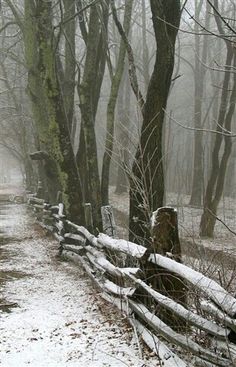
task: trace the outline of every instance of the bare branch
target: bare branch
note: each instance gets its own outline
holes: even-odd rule
[[[126,48],[128,58],[129,66],[129,74],[131,86],[142,111],[145,103],[141,92],[139,87],[138,82],[135,63],[134,61],[134,57],[132,48],[127,37],[123,28],[117,16],[117,13],[116,8],[114,4],[114,0],[112,2],[111,0],[112,13],[114,21],[119,32],[122,38]]]

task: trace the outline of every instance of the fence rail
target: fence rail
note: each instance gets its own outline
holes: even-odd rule
[[[149,254],[147,248],[125,240],[112,238],[115,232],[114,221],[111,208],[106,207],[102,209],[106,229],[108,234],[99,233],[97,237],[86,228],[69,221],[63,213],[64,207],[62,203],[52,206],[37,197],[30,196],[29,201],[40,224],[47,230],[51,232],[58,241],[60,254],[82,265],[88,274],[103,293],[105,297],[116,304],[121,310],[127,314],[129,321],[148,346],[156,352],[166,367],[209,366],[222,366],[227,367],[236,365],[236,299],[215,281],[192,269],[168,257],[155,253]],[[156,269],[156,276],[165,271],[183,281],[183,287],[186,293],[195,291],[198,298],[199,307],[194,307],[190,301],[184,303],[178,302],[170,295],[153,288],[150,284],[146,276],[150,271],[149,267]],[[164,314],[176,317],[177,323],[173,325],[167,324],[161,316]],[[91,207],[88,203],[87,208],[88,228],[92,228],[90,211]],[[169,346],[175,344],[174,350]],[[178,325],[178,320],[182,321]]]

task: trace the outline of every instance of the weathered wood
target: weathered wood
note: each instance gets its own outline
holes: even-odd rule
[[[135,288],[130,287],[124,288],[126,287],[121,287],[114,283],[108,280],[105,280],[103,287],[103,288],[105,291],[120,297],[124,297],[125,298],[129,296],[130,297],[134,294],[135,290]]]
[[[170,298],[156,291],[149,286],[143,281],[139,279],[136,279],[132,274],[127,274],[127,277],[131,279],[135,284],[140,286],[154,299],[158,302],[158,304],[162,306],[178,316],[185,320],[188,325],[190,324],[195,326],[204,331],[221,339],[225,339],[230,331],[210,321],[187,309]]]
[[[89,253],[93,255],[95,263],[99,265],[103,270],[116,277],[120,278],[124,278],[124,277],[132,274],[133,275],[139,275],[137,274],[141,272],[139,268],[120,268],[115,266],[109,261],[108,261],[103,253],[97,250],[90,246],[87,246],[86,249]]]
[[[59,210],[58,208],[58,214],[59,216],[63,216],[64,206],[64,204],[63,203],[59,203],[58,206]]]
[[[97,240],[98,239],[85,228],[85,227],[74,224],[74,223],[67,220],[66,221],[67,225],[76,230],[79,234],[83,234],[86,239],[93,245],[97,247],[99,247]]]
[[[89,232],[94,233],[93,216],[92,211],[92,207],[90,203],[86,203],[84,204],[85,220],[86,228],[87,228]]]
[[[156,335],[152,333],[144,326],[137,320],[133,320],[134,324],[137,329],[138,333],[143,340],[150,349],[156,354],[157,354],[163,363],[163,366],[168,367],[178,366],[179,367],[194,367],[188,363],[187,363],[182,360],[165,345]]]
[[[216,355],[216,354],[202,347],[195,342],[190,339],[190,337],[182,335],[174,331],[171,327],[167,326],[164,322],[155,315],[148,310],[145,306],[140,303],[135,302],[129,299],[129,304],[132,310],[143,320],[154,330],[160,335],[168,341],[177,345],[189,352],[215,364],[216,366],[227,367],[231,366],[229,360]]]
[[[44,200],[44,196],[45,192],[44,194],[43,186],[41,181],[38,181],[37,193],[37,197],[39,198],[43,198]]]
[[[47,209],[46,208],[45,203],[44,206],[43,213],[46,215],[51,216],[51,211]]]
[[[104,234],[100,233],[98,236],[98,243],[103,247],[105,247],[112,250],[124,253],[131,256],[139,259],[142,258],[147,249],[144,247],[128,241],[121,239],[113,239],[110,237]]]
[[[203,360],[197,357],[196,357],[193,359],[194,367],[215,367],[215,364],[213,364],[209,362]]]
[[[60,191],[57,192],[56,202],[60,203],[61,201],[62,203],[63,197],[62,192]]]
[[[191,284],[195,287],[203,292],[210,298],[224,311],[229,315],[233,317],[236,315],[236,299],[232,296],[222,287],[215,281],[192,269],[171,259],[170,259],[158,254],[151,254],[148,260],[153,263],[171,272],[180,276]]]
[[[69,251],[74,252],[74,253],[82,256],[85,255],[85,248],[82,246],[76,246],[70,245],[66,243],[65,242],[62,246],[62,251]]]
[[[61,234],[62,229],[63,231],[63,226],[62,222],[54,222],[53,225],[56,230],[58,230],[58,233]]]
[[[57,233],[53,232],[53,235],[55,238],[59,243],[63,243],[65,241],[64,237],[60,235]]]
[[[148,262],[148,254],[153,253],[157,253],[166,256],[166,254],[171,254],[177,261],[181,262],[181,251],[178,233],[177,218],[177,212],[174,208],[168,207],[163,207],[153,212],[151,220],[151,237],[152,241],[144,257],[143,257],[140,265],[153,289],[173,299],[178,303],[186,306],[186,291],[185,284],[182,278],[172,274],[170,272]],[[167,308],[161,307],[158,311],[158,316],[166,323],[179,331],[182,329],[185,331],[187,326],[184,319],[178,317],[176,313],[174,313]],[[142,289],[137,292],[142,303],[146,304],[150,307],[155,307],[155,302],[151,299],[146,297],[145,292],[144,295]]]
[[[114,238],[116,235],[115,224],[113,212],[111,205],[101,206],[102,221],[103,223],[103,230],[107,236],[108,235],[110,238]],[[114,250],[106,248],[105,250],[106,254],[109,259],[114,265],[118,265],[119,263],[116,252],[114,252]],[[111,277],[112,281],[116,282],[116,278]]]
[[[52,217],[56,219],[56,220],[60,220],[65,218],[66,216],[62,214],[61,215],[57,214],[52,214]]]
[[[174,208],[170,207],[162,207],[152,213],[151,224],[152,247],[154,253],[158,253],[162,255],[166,256],[167,253],[171,253],[173,255],[174,259],[180,261],[181,259],[181,250],[178,232],[177,212]]]
[[[50,211],[58,213],[59,209],[59,206],[57,205],[53,205],[55,206],[51,206],[48,208]]]
[[[173,277],[177,276],[182,278],[207,295],[220,309],[209,302],[210,307],[206,307],[207,312],[232,330],[236,331],[236,322],[233,318],[236,314],[236,301],[230,294],[214,281],[184,265],[157,253],[152,254],[144,247],[128,241],[115,239],[100,233],[97,239],[87,228],[75,224],[65,219],[63,212],[63,203],[53,207],[45,204],[43,199],[33,198],[39,215],[41,210],[43,220],[54,220],[54,226],[59,232],[53,234],[61,245],[63,255],[82,265],[90,277],[104,294],[115,295],[114,299],[124,300],[129,297],[128,302],[132,310],[146,323],[160,335],[170,342],[196,355],[193,366],[230,366],[230,359],[223,358],[200,346],[188,337],[176,332],[158,317],[149,311],[142,303],[134,301],[134,293],[137,288],[143,289],[156,304],[168,310],[172,314],[184,319],[188,325],[192,325],[214,337],[214,341],[219,339],[222,344],[215,344],[215,349],[226,351],[227,345],[233,356],[235,352],[234,347],[226,341],[230,331],[203,317],[192,312],[166,295],[151,287],[142,280],[138,279],[141,270],[137,268],[124,268],[117,266],[106,258],[107,250],[115,253],[122,253],[141,261],[145,258],[145,264],[152,264],[171,273]],[[157,345],[163,355],[167,356],[166,360],[162,359],[166,365],[177,358],[155,335],[135,321],[137,325],[144,328],[145,332],[141,333],[142,337],[153,341],[153,346]],[[173,245],[173,233],[165,244],[163,238],[158,237],[158,230],[153,235],[153,242],[154,250],[157,251],[160,243],[164,243],[162,250],[162,254],[171,253],[178,261],[180,254],[169,247]],[[40,222],[40,225],[51,232],[53,227]],[[67,233],[63,235],[64,223],[73,233]],[[178,366],[191,366],[178,359]],[[153,217],[153,223],[157,223],[160,232],[160,221]],[[174,214],[173,209],[168,208],[168,215]],[[169,227],[164,225],[163,234]],[[175,223],[170,219],[171,226]],[[168,350],[165,355],[164,350]]]
[[[212,338],[211,341],[212,348],[214,348],[214,350],[221,351],[224,356],[226,356],[229,360],[233,362],[233,366],[236,366],[236,345],[231,343],[227,341],[218,340],[214,338]]]
[[[208,301],[201,301],[200,303],[200,307],[205,311],[212,317],[212,316],[223,324],[229,327],[235,332],[236,332],[236,320],[230,317],[223,312],[217,307],[213,304]]]
[[[96,270],[98,270],[98,271],[100,275],[104,275],[105,271],[98,263],[97,261],[96,263],[96,259],[91,253],[87,252],[86,253],[87,258]]]
[[[101,207],[102,220],[103,224],[103,229],[104,233],[113,238],[116,237],[116,229],[114,217],[113,210],[111,206],[110,205],[106,205]]]
[[[69,233],[65,233],[64,237],[67,243],[69,244],[80,245],[85,246],[86,244],[86,237],[85,239],[84,235]]]
[[[40,204],[44,205],[44,199],[43,199],[36,197],[31,197],[30,196],[29,201],[30,204],[37,203],[35,204]]]

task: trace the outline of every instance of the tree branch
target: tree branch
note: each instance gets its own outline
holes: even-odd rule
[[[131,86],[141,109],[142,112],[144,110],[143,109],[145,102],[143,98],[142,94],[139,88],[135,64],[134,59],[133,51],[128,39],[122,26],[117,16],[116,6],[115,8],[114,0],[112,0],[111,3],[112,13],[114,21],[119,32],[122,38],[125,45],[128,58],[129,66],[129,74]]]

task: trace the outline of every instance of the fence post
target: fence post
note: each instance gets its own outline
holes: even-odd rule
[[[168,207],[162,207],[153,213],[151,220],[151,230],[152,244],[146,254],[155,253],[170,257],[176,261],[181,262],[181,250],[178,232],[177,212],[174,208]],[[153,288],[159,292],[173,299],[184,306],[186,303],[186,289],[185,282],[178,276],[156,265],[150,264],[147,260],[146,255],[143,261],[143,268],[146,277]],[[166,323],[177,330],[186,330],[186,322],[175,316],[169,311],[163,308],[158,305],[154,305],[159,317]],[[146,299],[148,305],[150,301]]]
[[[112,238],[116,237],[116,232],[114,216],[112,207],[110,205],[106,205],[101,207],[102,220],[103,226],[103,230],[105,234]],[[117,266],[121,266],[121,264],[122,260],[118,258],[117,254],[112,250],[110,250],[106,249],[105,252],[109,260],[113,265]],[[109,279],[121,287],[124,286],[124,279],[120,277],[118,278],[114,276],[109,275]]]
[[[40,198],[44,198],[43,186],[41,181],[38,181],[37,192],[37,197]]]
[[[65,232],[64,228],[64,224],[63,220],[59,220],[58,223],[59,225],[58,234],[60,237],[58,238],[64,237],[64,232]],[[58,203],[58,217],[63,216],[64,208],[64,204],[62,203]],[[63,240],[62,242],[60,238],[59,245],[59,255],[61,255],[63,250]],[[58,197],[59,198],[60,198],[59,194]]]
[[[106,205],[101,207],[102,220],[103,224],[103,231],[109,236],[113,238],[116,237],[116,233],[114,216],[112,207],[110,205]]]
[[[154,212],[153,211],[151,222],[151,229],[152,245],[154,252],[166,256],[170,256],[177,261],[181,261],[181,250],[178,231],[178,227],[177,212],[175,208],[169,207],[163,207]]]
[[[85,218],[85,222],[86,226],[90,233],[91,232],[93,235],[94,231],[93,219],[92,212],[92,208],[91,203],[85,203],[84,206]]]

